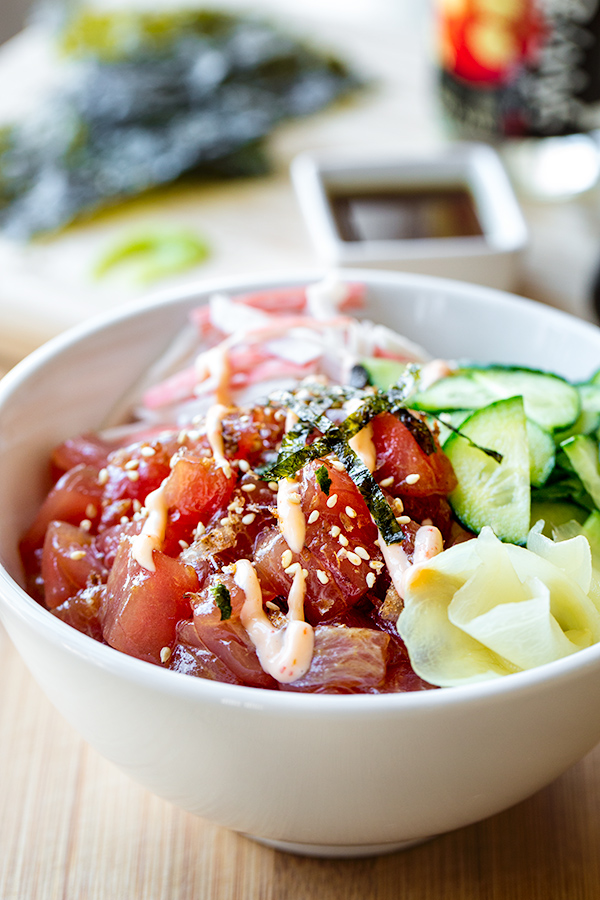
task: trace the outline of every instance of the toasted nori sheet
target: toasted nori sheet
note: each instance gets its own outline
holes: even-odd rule
[[[124,12],[99,13],[75,7],[54,36],[73,74],[35,115],[0,131],[0,228],[14,237],[23,238],[63,227],[82,214],[188,175],[210,179],[263,174],[270,168],[264,146],[268,136],[281,121],[314,113],[360,85],[360,79],[341,62],[276,29],[271,23],[246,16],[199,10],[159,13]]]

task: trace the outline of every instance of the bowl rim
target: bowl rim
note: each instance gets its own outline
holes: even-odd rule
[[[39,637],[77,656],[86,658],[95,668],[107,671],[132,683],[143,684],[165,694],[176,694],[214,704],[289,713],[309,711],[326,717],[335,713],[346,714],[358,711],[375,715],[437,709],[439,705],[450,706],[503,700],[507,695],[539,692],[551,684],[577,679],[588,670],[600,668],[600,642],[560,659],[521,672],[456,686],[417,691],[376,694],[320,694],[236,685],[185,675],[127,655],[80,632],[54,616],[37,602],[14,580],[5,567],[0,552],[0,621],[5,621],[5,608],[24,625],[33,629]],[[309,283],[331,274],[331,270],[321,269],[194,280],[180,287],[158,291],[117,308],[93,316],[49,340],[18,363],[0,380],[0,407],[48,362],[64,351],[103,330],[110,330],[123,321],[141,316],[159,307],[191,303],[196,299],[223,290],[257,290],[268,287]],[[553,307],[497,289],[450,279],[403,272],[355,269],[345,269],[338,273],[342,280],[443,291],[452,294],[471,295],[505,307],[543,311],[544,316],[559,323],[567,321],[583,332],[597,331],[600,346],[600,330],[594,325]]]

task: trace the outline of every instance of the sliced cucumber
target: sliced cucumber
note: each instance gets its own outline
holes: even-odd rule
[[[550,537],[552,537],[555,530],[566,523],[573,520],[582,525],[588,515],[588,511],[577,505],[567,502],[536,501],[532,499],[531,510],[531,526],[535,525],[539,520],[544,520],[544,526],[543,533]]]
[[[446,441],[444,449],[452,464],[459,484],[449,498],[456,515],[466,527],[477,533],[486,525],[490,525],[501,540],[518,544],[525,543],[530,524],[530,460],[524,404],[521,396],[498,401],[472,414],[461,426],[461,434],[453,433]],[[500,463],[464,438],[463,434],[478,445],[497,451],[503,456]]]
[[[560,445],[577,475],[580,479],[585,489],[600,510],[600,470],[599,449],[597,441],[588,435],[577,435],[566,440]]]
[[[429,420],[432,427],[437,426],[439,433],[439,443],[443,448],[448,439],[453,433],[453,429],[460,429],[461,424],[473,413],[468,410],[461,410],[452,412],[442,413],[439,418]]]
[[[526,416],[548,431],[568,428],[575,422],[580,413],[581,403],[577,388],[558,375],[520,367],[500,366],[462,368],[455,374],[442,379],[417,396],[411,405],[420,410],[431,412],[464,409],[479,409],[497,400],[517,396],[523,396]]]
[[[556,453],[556,446],[552,435],[534,422],[528,419],[526,423],[530,458],[530,482],[533,487],[539,487],[543,486],[554,469]],[[439,423],[439,438],[441,446],[445,447],[446,442],[453,433],[453,429],[462,430],[462,424],[473,414],[462,410],[449,413],[441,413],[442,417]],[[451,427],[447,427],[446,422]]]
[[[583,524],[583,532],[589,541],[593,557],[596,562],[600,560],[600,512],[594,510],[585,520]]]
[[[393,360],[376,357],[370,357],[361,359],[360,364],[368,374],[371,384],[384,391],[395,385],[398,381],[406,372],[406,364]]]
[[[530,460],[530,482],[533,487],[540,487],[545,484],[554,468],[555,462],[555,445],[552,435],[547,431],[528,418],[526,423]]]
[[[592,434],[596,432],[600,426],[600,383],[586,383],[576,385],[580,398],[581,411],[578,417],[572,426],[565,431],[561,431],[556,435],[557,440],[562,441],[577,434]]]

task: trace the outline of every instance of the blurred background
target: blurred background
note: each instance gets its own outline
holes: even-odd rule
[[[3,42],[14,36],[17,32],[23,28],[28,14],[30,5],[29,0],[4,0],[0,14],[0,42]]]
[[[563,1],[551,15],[533,0],[222,0],[205,5],[144,0],[69,0],[31,5],[25,0],[2,0],[0,19],[0,274],[0,358],[5,368],[53,334],[82,319],[150,291],[169,289],[190,279],[268,271],[315,270],[354,262],[435,273],[505,287],[595,322],[599,247],[600,14]],[[499,169],[459,154],[475,141],[497,156]],[[313,163],[298,179],[289,174],[296,158],[309,154]],[[465,198],[473,207],[476,231],[465,231]],[[448,188],[464,188],[465,197],[448,198]]]

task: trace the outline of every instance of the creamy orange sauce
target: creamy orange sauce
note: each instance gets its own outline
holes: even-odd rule
[[[407,555],[400,543],[397,543],[388,545],[379,532],[379,545],[389,574],[392,582],[399,596],[402,598],[404,594],[404,576],[410,565]]]
[[[442,536],[438,528],[432,525],[424,525],[419,528],[415,536],[413,559],[412,564],[400,543],[387,545],[379,533],[379,545],[392,582],[399,596],[403,598],[406,592],[407,582],[415,568],[443,551],[443,541]]]
[[[132,557],[145,569],[154,572],[156,568],[152,556],[153,550],[160,550],[163,546],[166,530],[168,509],[165,500],[165,491],[167,479],[165,479],[159,488],[147,495],[144,506],[148,514],[140,534],[134,536],[132,540]]]
[[[306,530],[306,521],[300,501],[300,482],[291,478],[283,478],[278,482],[277,501],[277,511],[279,526],[289,548],[295,553],[300,553],[304,545]]]
[[[443,541],[442,536],[438,528],[432,525],[422,525],[418,530],[415,537],[413,560],[413,565],[416,566],[425,562],[431,559],[443,551]]]
[[[215,397],[217,403],[228,407],[232,406],[230,386],[231,372],[228,353],[231,341],[225,340],[220,344],[201,354],[196,361],[196,376],[199,383],[210,377],[215,378]]]
[[[288,621],[283,629],[277,629],[269,620],[263,608],[262,593],[256,572],[250,561],[242,559],[236,562],[234,580],[237,586],[243,591],[245,598],[240,615],[240,619],[256,650],[259,661],[263,670],[281,683],[290,683],[302,677],[310,668],[314,646],[314,632],[312,627],[304,621],[304,600],[306,588],[306,575],[301,566],[297,565],[288,599]]]
[[[349,440],[349,445],[352,449],[362,461],[371,473],[376,469],[376,452],[373,440],[373,430],[370,422],[365,427],[360,430],[356,435]],[[356,398],[349,401],[345,405],[346,412],[350,415],[357,411],[363,404],[362,400]]]
[[[222,469],[227,478],[231,477],[232,471],[231,466],[225,455],[222,428],[222,421],[225,415],[230,411],[231,407],[220,403],[215,403],[207,410],[205,422],[207,438],[209,442],[213,455],[214,460],[218,468]]]

